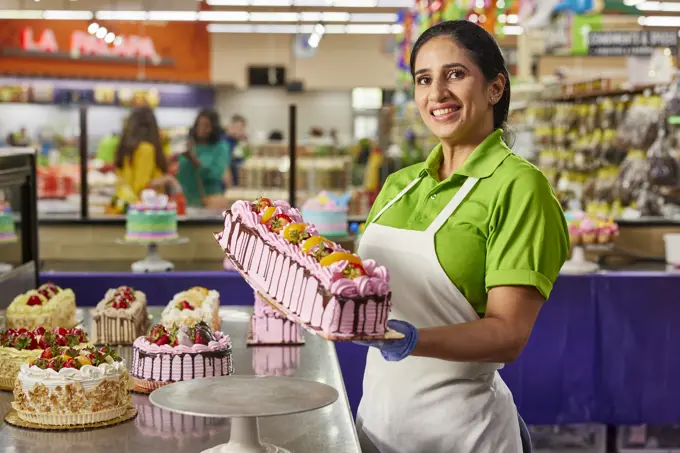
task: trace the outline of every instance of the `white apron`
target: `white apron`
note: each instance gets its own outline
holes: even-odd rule
[[[497,372],[501,364],[466,363],[411,356],[399,362],[386,362],[376,348],[369,348],[357,425],[363,453],[522,453],[517,411],[510,391]],[[477,178],[468,178],[450,202],[424,232],[404,230],[371,223],[365,231],[360,242],[358,253],[363,259],[374,259],[390,271],[393,309],[389,318],[403,320],[421,328],[469,322],[480,318],[471,305],[449,278],[439,263],[435,249],[435,234],[477,184]],[[411,183],[376,215],[374,221],[419,182],[420,177]],[[453,247],[448,253],[456,254]]]

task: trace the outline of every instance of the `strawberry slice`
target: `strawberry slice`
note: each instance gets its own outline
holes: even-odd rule
[[[273,205],[270,199],[265,197],[259,197],[253,204],[252,202],[252,207],[255,212],[260,213],[261,213],[262,210],[267,208],[273,206]]]
[[[37,295],[33,295],[29,297],[26,304],[29,306],[31,306],[42,305],[43,303],[41,298]]]
[[[288,225],[292,223],[291,219],[288,215],[284,214],[277,214],[269,221],[268,226],[269,230],[275,233],[279,233]]]

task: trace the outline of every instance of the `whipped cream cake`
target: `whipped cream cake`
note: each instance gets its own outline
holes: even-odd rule
[[[216,291],[201,287],[194,287],[176,294],[162,312],[160,323],[169,328],[177,326],[192,326],[201,321],[205,322],[214,330],[219,330],[221,323],[219,316],[220,294]]]
[[[185,325],[168,328],[160,324],[153,326],[147,335],[137,338],[133,345],[133,357],[131,371],[137,385],[145,390],[152,390],[171,383],[192,379],[233,374],[231,338],[220,331],[214,331],[203,321],[191,327]]]
[[[49,330],[56,327],[73,328],[76,324],[76,308],[75,295],[71,289],[63,289],[51,283],[45,283],[36,290],[31,290],[16,297],[8,307],[6,313],[6,327],[16,329],[22,328],[33,330],[39,327],[43,327]]]
[[[305,222],[299,211],[284,201],[273,202],[265,197],[252,202],[242,200],[234,203],[231,210],[225,212],[224,230],[215,236],[223,250],[253,287],[270,301],[274,302],[291,318],[303,324],[306,328],[332,339],[345,340],[360,338],[380,338],[384,336],[391,306],[390,299],[389,274],[386,268],[371,260],[363,260],[332,241],[319,235],[314,225]]]
[[[100,349],[89,348],[79,350],[69,349],[49,359],[39,358],[22,365],[14,387],[14,401],[12,405],[22,420],[42,425],[59,426],[84,425],[108,421],[121,416],[126,412],[131,402],[129,391],[129,378],[125,363],[114,350],[107,347]]]
[[[149,323],[146,296],[143,292],[135,290],[127,285],[114,289],[109,289],[102,300],[97,304],[92,316],[92,339],[95,344],[105,344],[128,345],[133,343],[135,339],[146,332]]]
[[[37,358],[49,358],[60,355],[61,351],[71,348],[80,349],[90,346],[86,333],[81,329],[76,328],[72,329],[56,328],[50,331],[42,327],[38,327],[32,331],[22,328],[17,330],[13,329],[0,329],[0,388],[11,390],[14,386],[17,376],[22,365]]]

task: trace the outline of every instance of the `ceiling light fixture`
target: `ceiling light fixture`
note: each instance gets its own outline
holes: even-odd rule
[[[650,1],[646,1],[636,5],[639,10],[644,11],[670,12],[680,12],[680,3],[670,2]]]
[[[42,15],[43,19],[50,20],[91,20],[93,17],[93,13],[90,11],[83,11],[61,10],[45,10]]]

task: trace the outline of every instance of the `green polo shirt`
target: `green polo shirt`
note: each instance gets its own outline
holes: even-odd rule
[[[548,181],[539,170],[524,159],[512,153],[502,140],[503,131],[499,129],[492,133],[473,151],[464,164],[451,176],[443,181],[439,180],[438,172],[443,157],[441,145],[436,146],[425,162],[410,166],[390,175],[372,207],[366,224],[372,222],[376,214],[416,178],[423,177],[411,190],[384,212],[376,222],[385,226],[420,231],[424,231],[449,202],[468,177],[475,177],[480,179],[469,195],[435,235],[435,248],[439,262],[448,276],[479,314],[485,313],[488,289],[497,286],[535,286],[547,300],[562,265],[567,258],[570,245],[565,217]]]

